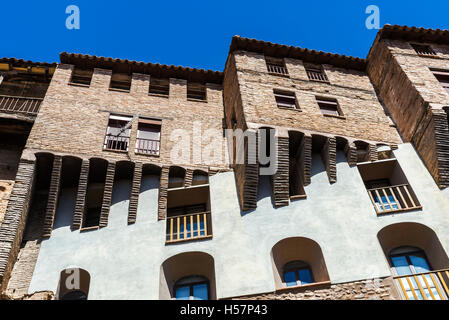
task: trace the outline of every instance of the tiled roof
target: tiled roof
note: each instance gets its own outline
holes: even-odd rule
[[[0,58],[0,63],[6,63],[19,67],[32,66],[51,67],[56,67],[57,63],[34,62],[32,61],[12,58],[8,58],[4,57],[6,58]]]
[[[361,58],[313,50],[298,47],[276,44],[259,40],[247,38],[243,38],[239,36],[234,36],[231,43],[230,52],[241,50],[262,53],[268,56],[283,58],[288,58],[299,59],[307,62],[321,64],[327,64],[350,69],[365,70],[366,64],[366,60]]]
[[[174,78],[183,79],[194,82],[213,83],[221,84],[223,79],[223,72],[178,66],[155,64],[151,63],[134,61],[95,56],[62,52],[60,56],[61,63],[73,65],[84,68],[100,68],[113,70],[115,72],[149,74],[156,77],[167,78]]]

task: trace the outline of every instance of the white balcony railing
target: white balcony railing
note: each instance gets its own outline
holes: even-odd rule
[[[17,113],[21,113],[29,115],[37,115],[38,112],[43,99],[42,98],[20,97],[0,95],[0,111],[13,112]]]

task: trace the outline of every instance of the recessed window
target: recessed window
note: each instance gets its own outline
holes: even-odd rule
[[[70,82],[72,84],[77,84],[86,86],[90,86],[91,81],[93,73],[93,70],[88,70],[80,69],[75,67],[72,72],[72,76]]]
[[[302,261],[295,261],[287,263],[284,267],[283,272],[284,282],[287,287],[304,285],[310,284],[314,282],[312,272],[310,266],[306,263]]]
[[[207,100],[206,93],[206,87],[204,84],[196,83],[192,83],[188,82],[187,87],[187,98],[189,99],[205,101]]]
[[[152,77],[151,76],[150,81],[149,93],[152,94],[160,95],[165,96],[169,96],[169,79],[163,79]]]
[[[279,75],[288,75],[288,71],[285,65],[285,63],[283,59],[276,58],[270,57],[265,57],[268,72],[271,73]]]
[[[449,92],[449,71],[445,70],[441,70],[431,69],[432,72],[437,79],[443,87],[447,91]]]
[[[138,130],[137,134],[136,147],[135,153],[153,155],[159,155],[160,145],[161,121],[157,120],[143,119],[139,119]]]
[[[294,92],[275,90],[274,89],[274,94],[277,105],[280,108],[296,109],[297,108],[297,104],[295,94]]]
[[[180,280],[176,282],[174,289],[175,295],[176,300],[209,300],[209,282],[207,278],[200,276],[190,276],[192,277],[187,277]]]
[[[130,117],[115,115],[111,115],[109,119],[104,145],[104,149],[109,150],[128,151],[130,134],[131,130],[131,124],[132,118]]]
[[[430,45],[411,44],[411,45],[414,49],[418,55],[429,56],[435,56],[437,55]]]
[[[329,82],[329,81],[322,67],[323,66],[317,66],[305,65],[305,69],[308,76],[309,80],[314,81],[325,82]]]
[[[111,77],[110,88],[110,89],[114,90],[121,91],[129,92],[131,87],[131,75],[122,73],[112,73]]]
[[[343,116],[341,111],[337,100],[335,99],[316,98],[318,104],[321,112],[323,115],[330,116],[337,116],[335,117]]]

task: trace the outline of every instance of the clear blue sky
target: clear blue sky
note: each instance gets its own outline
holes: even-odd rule
[[[239,1],[230,0],[188,1],[151,1],[60,0],[54,1],[9,1],[3,0],[1,5],[3,40],[0,45],[0,57],[12,57],[35,61],[58,62],[60,52],[64,51],[141,61],[217,70],[223,70],[232,36],[237,35],[289,45],[361,57],[365,58],[378,30],[365,28],[365,21],[368,16],[364,11],[371,3],[380,7],[380,24],[396,24],[430,28],[449,29],[449,1],[348,0],[332,1],[309,0]],[[80,30],[68,30],[65,25],[67,5],[76,4],[80,9]]]

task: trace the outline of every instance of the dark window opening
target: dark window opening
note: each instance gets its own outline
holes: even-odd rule
[[[93,74],[93,70],[86,70],[75,67],[72,72],[72,76],[70,82],[70,83],[75,84],[79,84],[87,86],[90,86]]]
[[[192,83],[188,82],[187,87],[187,98],[189,99],[205,101],[207,100],[206,93],[206,87],[204,84],[196,83]]]
[[[321,112],[323,115],[334,116],[342,116],[342,112],[341,111],[337,100],[335,99],[316,98],[318,104]]]
[[[432,72],[437,79],[445,90],[449,92],[449,71],[431,69]]]
[[[286,264],[283,269],[283,280],[287,287],[296,286],[300,286],[310,284],[314,282],[312,271],[309,265],[302,261],[294,261]]]
[[[149,93],[158,95],[169,96],[169,79],[162,79],[151,77],[150,80]]]
[[[288,75],[288,71],[285,64],[284,60],[282,59],[270,57],[265,57],[267,69],[269,73],[280,75]]]
[[[302,140],[304,135],[299,132],[289,132],[289,192],[291,200],[305,198],[306,194],[304,188],[304,184],[302,176],[301,155],[301,146]]]
[[[294,92],[275,90],[274,89],[274,94],[277,105],[280,108],[296,109],[297,107],[297,103],[296,99],[295,94]]]
[[[131,75],[122,73],[112,73],[111,77],[110,88],[111,89],[116,90],[129,92],[131,87]]]

